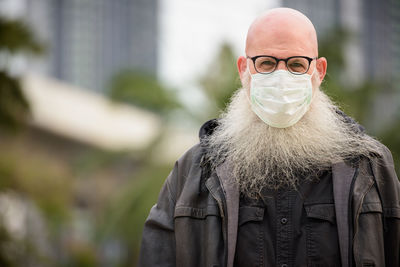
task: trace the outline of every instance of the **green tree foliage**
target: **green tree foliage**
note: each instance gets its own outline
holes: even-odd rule
[[[15,260],[10,253],[5,253],[5,251],[3,248],[0,252],[0,266],[3,266],[12,267],[16,266]],[[4,229],[3,225],[0,224],[0,246],[4,248],[5,247],[12,243],[12,237],[11,237],[6,229]]]
[[[179,107],[178,103],[175,96],[175,92],[170,89],[168,89],[164,86],[152,75],[145,73],[132,70],[127,70],[119,73],[112,79],[110,88],[111,88],[109,95],[114,100],[134,105],[157,113],[162,114],[166,112]]]
[[[25,123],[29,115],[29,105],[24,96],[22,92],[19,80],[11,77],[4,71],[0,71],[0,126],[5,126],[9,129],[15,130]]]
[[[40,43],[26,24],[18,20],[10,20],[0,17],[0,51],[6,51],[12,54],[24,52],[35,54],[40,54],[44,52],[43,44]]]
[[[0,152],[0,192],[3,196],[11,192],[21,200],[25,200],[26,206],[33,202],[33,206],[38,206],[50,221],[59,222],[65,219],[68,187],[60,181],[58,175],[48,168],[46,163],[23,159],[16,151],[14,145],[10,147],[8,142],[3,140],[11,136],[0,135],[2,140]],[[19,78],[11,75],[9,69],[15,55],[24,54],[32,54],[37,55],[43,53],[44,49],[31,30],[22,22],[18,20],[8,20],[0,17],[0,128],[14,133],[26,124],[29,117],[29,104],[22,91]],[[40,261],[46,266],[46,257],[34,245],[35,241],[28,236],[23,239],[19,239],[9,232],[3,224],[3,218],[1,213],[0,218],[0,266],[26,266],[30,263]]]
[[[38,54],[43,53],[44,49],[42,44],[37,40],[30,29],[23,23],[17,20],[8,20],[0,17],[0,66],[4,69],[0,69],[0,127],[11,130],[17,130],[24,124],[29,116],[29,105],[22,92],[20,83],[18,78],[13,77],[9,74],[7,69],[12,59],[13,55],[21,53]]]
[[[396,85],[370,79],[366,79],[362,84],[352,85],[343,78],[343,73],[345,69],[345,62],[344,53],[347,42],[354,37],[351,33],[337,27],[320,38],[319,47],[319,55],[327,58],[328,62],[328,68],[326,77],[322,87],[327,94],[340,106],[343,111],[353,117],[360,123],[365,126],[368,132],[369,127],[375,123],[371,119],[373,112],[374,102],[379,95],[394,89]],[[397,171],[400,174],[400,136],[398,132],[400,129],[400,118],[392,122],[391,127],[379,131],[373,134],[386,145],[392,151]]]
[[[339,28],[335,28],[326,35],[321,37],[321,40],[319,44],[319,55],[327,58],[328,62],[328,70],[322,87],[327,94],[340,106],[343,111],[353,117],[362,124],[366,125],[371,123],[367,120],[371,114],[374,100],[381,87],[377,81],[370,80],[366,80],[360,84],[352,85],[343,78],[343,72],[345,68],[345,60],[344,56],[345,46],[352,36],[349,32]]]
[[[214,117],[218,115],[222,110],[224,110],[230,98],[235,90],[240,87],[240,79],[239,81],[236,65],[236,58],[231,47],[228,43],[224,43],[221,47],[215,59],[211,63],[205,75],[200,80],[200,85],[210,101],[212,108],[210,115]]]
[[[27,150],[19,141],[11,139],[10,136],[0,135],[0,151],[6,151],[6,153],[0,153],[0,195],[4,197],[10,193],[25,203],[25,211],[34,207],[38,207],[43,220],[47,227],[42,234],[49,233],[56,241],[60,234],[60,226],[69,221],[69,214],[72,203],[72,181],[66,172],[58,166],[55,166],[51,159],[44,159],[37,154],[35,158],[31,158],[31,154]],[[8,232],[3,223],[3,212],[0,215],[0,266],[26,266],[33,262],[41,262],[43,266],[55,266],[46,264],[49,260],[48,255],[35,246],[38,241],[32,236],[26,234],[22,239]],[[48,240],[46,235],[42,240]],[[30,224],[29,220],[25,223]]]
[[[99,225],[98,239],[100,243],[115,239],[119,241],[124,251],[123,255],[119,260],[122,264],[119,266],[134,266],[138,260],[140,246],[141,236],[145,220],[151,208],[156,202],[161,187],[171,169],[171,165],[165,165],[153,163],[149,161],[144,161],[140,169],[134,176],[130,183],[126,184],[125,188],[118,193],[103,214],[104,217],[99,221],[104,222]]]

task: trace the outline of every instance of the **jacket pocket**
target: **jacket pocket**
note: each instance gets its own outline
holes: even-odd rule
[[[356,224],[354,236],[353,250],[356,266],[385,266],[384,251],[383,226],[382,221],[383,208],[380,202],[364,202],[361,206],[358,218],[355,222]]]
[[[255,206],[242,206],[239,208],[238,235],[236,247],[235,262],[235,266],[264,266],[263,262],[264,260],[264,229],[263,225],[264,213],[264,208]]]
[[[239,212],[239,222],[238,220],[239,227],[248,222],[254,221],[252,222],[259,222],[263,220],[264,214],[264,208],[259,207],[243,206],[244,207],[240,207]]]
[[[362,264],[362,267],[374,267],[375,265],[374,261],[365,260]]]
[[[361,214],[368,213],[381,213],[383,212],[382,207],[380,202],[375,202],[373,203],[363,203],[360,212]]]
[[[309,266],[340,266],[340,253],[337,230],[335,208],[334,204],[330,203],[328,204],[324,203],[318,204],[314,203],[310,204],[305,203],[304,206],[307,218],[306,227],[306,237],[307,261],[309,262]]]
[[[400,208],[393,207],[395,208],[385,208],[384,210],[384,214],[386,218],[391,218],[400,219]]]
[[[176,206],[174,214],[174,218],[181,217],[190,217],[198,219],[204,219],[208,216],[220,216],[219,209],[217,205],[209,205],[203,208],[199,208],[183,206]]]
[[[334,204],[304,204],[306,212],[308,218],[313,219],[326,221],[331,223],[332,224],[336,224],[336,220]]]
[[[223,266],[224,258],[224,241],[222,231],[222,219],[217,205],[208,205],[201,207],[180,206],[175,206],[174,217],[174,223],[176,250],[176,266],[189,266],[193,267],[212,266]]]

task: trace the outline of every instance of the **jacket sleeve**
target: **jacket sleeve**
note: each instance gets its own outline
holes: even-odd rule
[[[174,168],[166,180],[159,195],[158,202],[151,209],[148,217],[145,223],[142,238],[139,260],[139,266],[144,267],[164,267],[175,266],[175,244],[174,221],[175,200],[171,191],[171,181],[176,180],[178,171],[178,163],[176,163]]]
[[[382,202],[384,219],[384,227],[385,229],[384,236],[385,258],[386,266],[400,266],[400,183],[395,171],[393,159],[390,151],[384,146],[382,156],[373,166],[373,171],[376,178]]]

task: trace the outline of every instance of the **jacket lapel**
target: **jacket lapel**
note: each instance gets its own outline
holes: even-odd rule
[[[237,236],[238,224],[239,202],[239,191],[237,185],[232,178],[229,163],[225,162],[220,165],[216,168],[217,175],[219,178],[222,186],[226,201],[227,233],[227,267],[232,267],[234,262],[235,253]]]
[[[342,266],[345,267],[349,267],[349,263],[350,241],[350,231],[349,227],[351,220],[349,217],[349,207],[350,193],[353,181],[355,177],[356,172],[356,168],[351,167],[344,162],[340,162],[332,165],[332,170],[333,188],[335,207],[338,234]]]

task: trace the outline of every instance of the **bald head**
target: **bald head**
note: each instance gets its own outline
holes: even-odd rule
[[[263,54],[267,51],[268,55],[279,56],[273,53],[281,53],[281,57],[298,56],[303,56],[316,57],[318,54],[318,48],[316,31],[311,21],[303,14],[296,10],[288,8],[276,8],[268,11],[257,18],[251,25],[248,31],[246,42],[246,54],[249,56],[253,56]]]

